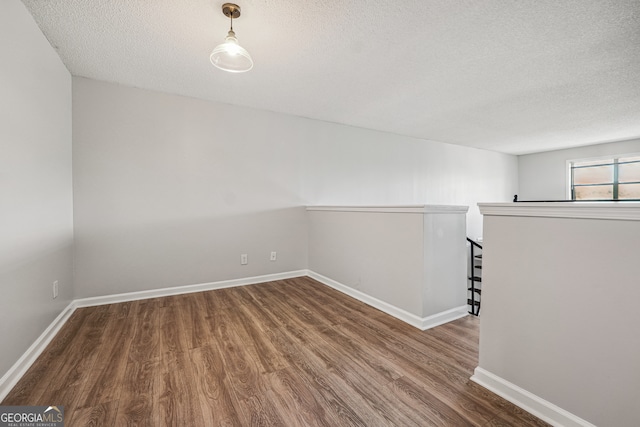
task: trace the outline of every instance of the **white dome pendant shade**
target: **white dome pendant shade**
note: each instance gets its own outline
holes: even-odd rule
[[[222,10],[226,17],[231,17],[231,27],[225,40],[225,42],[215,47],[210,56],[211,63],[216,67],[225,71],[236,73],[246,72],[253,68],[253,62],[251,57],[247,50],[240,46],[233,30],[233,19],[240,16],[240,7],[234,4],[226,3],[222,6]]]
[[[215,47],[210,56],[210,59],[213,65],[223,70],[236,73],[250,71],[253,66],[252,58],[245,48],[239,45],[237,39],[233,30],[230,30],[225,40],[225,42]]]

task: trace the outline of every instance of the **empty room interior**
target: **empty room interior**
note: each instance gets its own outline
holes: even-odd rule
[[[630,427],[640,425],[640,336],[635,331],[640,321],[640,6],[639,0],[441,1],[295,1],[127,0],[1,0],[0,5],[0,222],[0,412],[7,415],[12,407],[54,407],[66,425],[299,426],[575,426]]]

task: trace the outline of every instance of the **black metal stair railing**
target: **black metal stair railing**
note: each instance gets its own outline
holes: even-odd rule
[[[474,250],[476,247],[482,250],[482,246],[478,243],[468,237],[467,240],[470,244],[470,258],[471,266],[469,278],[470,286],[467,290],[471,292],[471,298],[468,298],[467,303],[471,308],[469,313],[478,317],[480,310],[481,289],[476,287],[476,283],[482,283],[482,277],[475,275],[476,269],[482,269],[482,265],[476,265],[476,260],[482,260],[482,254],[475,255]]]

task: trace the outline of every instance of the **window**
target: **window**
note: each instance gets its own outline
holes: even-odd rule
[[[571,200],[623,200],[640,199],[640,155],[597,160],[581,161],[569,161],[570,166],[571,188]]]

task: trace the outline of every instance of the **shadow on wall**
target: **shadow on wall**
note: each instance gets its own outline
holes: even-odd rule
[[[69,303],[72,298],[72,241],[61,242],[59,247],[38,252],[34,250],[19,260],[10,263],[2,262],[0,274],[0,290],[2,294],[0,301],[0,341],[2,349],[0,353],[0,377],[16,362],[43,331]],[[53,300],[53,280],[59,281],[59,296]]]
[[[305,206],[295,207],[207,217],[153,222],[135,221],[117,225],[85,224],[75,232],[76,251],[75,264],[76,298],[80,298],[212,282],[303,269],[307,267],[307,235]],[[248,265],[240,265],[240,254],[248,254]],[[277,252],[277,261],[270,261],[271,251]]]

